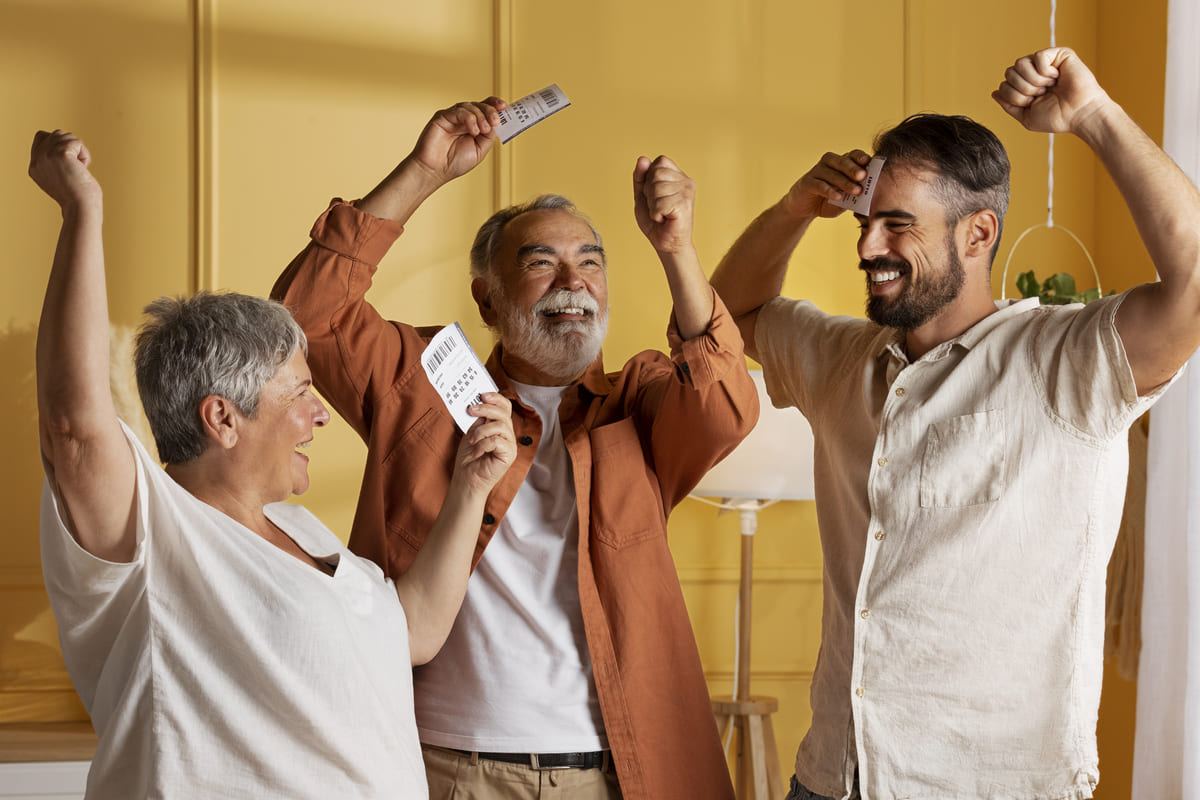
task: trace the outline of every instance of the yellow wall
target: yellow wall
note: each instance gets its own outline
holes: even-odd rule
[[[0,0],[0,60],[4,81],[4,216],[10,252],[9,290],[0,301],[0,366],[9,380],[6,406],[16,449],[0,468],[11,520],[0,535],[0,721],[83,718],[61,666],[40,581],[35,530],[40,479],[32,379],[33,333],[58,220],[52,206],[23,175],[25,150],[35,128],[60,126],[78,131],[92,147],[108,203],[106,230],[113,316],[132,324],[145,300],[205,284],[264,294],[330,196],[359,197],[403,155],[434,108],[496,92],[513,98],[558,81],[575,105],[499,150],[491,165],[450,186],[417,213],[383,269],[372,299],[389,315],[419,324],[461,319],[478,351],[490,345],[466,293],[466,249],[474,228],[493,207],[549,190],[569,195],[594,217],[610,251],[613,316],[606,357],[614,365],[639,349],[661,346],[669,295],[654,258],[632,221],[629,177],[636,155],[671,154],[698,182],[697,245],[709,269],[750,218],[778,196],[825,151],[869,146],[875,133],[919,109],[970,114],[998,132],[1015,165],[1006,241],[1045,218],[1046,138],[1023,131],[989,100],[1007,64],[1049,41],[1046,0],[1012,0],[991,20],[947,0],[868,0],[852,4],[804,0],[611,0],[579,5],[541,0],[366,0],[352,4],[267,0]],[[775,726],[785,773],[808,722],[808,686],[819,643],[821,561],[812,504],[791,502],[763,511],[757,538],[753,691],[781,698]],[[1159,136],[1165,0],[1133,7],[1110,0],[1059,4],[1058,41],[1076,46],[1116,96]],[[672,519],[671,540],[713,692],[731,688],[738,548],[736,519],[687,500]],[[1060,136],[1056,156],[1056,220],[1079,234],[1097,257],[1105,288],[1122,289],[1153,275],[1108,180],[1082,145]],[[861,313],[863,288],[853,257],[854,225],[842,219],[815,227],[803,245],[784,290],[841,313]],[[345,425],[336,421],[319,435],[313,453],[313,489],[303,500],[336,531],[348,531],[363,451]],[[1060,234],[1040,232],[1023,244],[1013,269],[1087,271],[1073,244]],[[1119,719],[1112,760],[1129,749],[1131,724]],[[1000,251],[994,283],[997,293],[1008,243]]]

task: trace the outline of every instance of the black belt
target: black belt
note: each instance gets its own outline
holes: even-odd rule
[[[525,765],[535,769],[560,769],[565,768],[596,769],[605,767],[606,751],[594,751],[592,752],[579,752],[536,754],[526,753],[499,753],[479,752],[475,754],[480,759]],[[463,755],[471,756],[473,751],[454,750]]]

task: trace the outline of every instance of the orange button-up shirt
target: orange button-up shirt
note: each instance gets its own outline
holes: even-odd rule
[[[625,798],[633,799],[734,797],[691,627],[666,538],[666,515],[752,428],[758,412],[756,391],[745,367],[740,334],[718,297],[707,332],[684,342],[672,327],[668,332],[672,358],[654,350],[637,354],[618,372],[605,375],[601,358],[565,394],[559,413],[574,480],[579,522],[578,591],[605,731]],[[317,389],[368,444],[368,457],[349,545],[355,552],[375,560],[393,577],[409,566],[442,506],[460,433],[422,370],[420,355],[438,327],[420,328],[386,320],[364,299],[379,261],[402,231],[401,225],[359,212],[353,205],[336,200],[312,227],[312,240],[280,278],[271,294],[289,307],[309,339],[309,362]],[[502,393],[513,402],[518,459],[489,495],[474,556],[477,563],[530,468],[542,432],[537,412],[521,404],[501,369],[499,345],[486,364]]]

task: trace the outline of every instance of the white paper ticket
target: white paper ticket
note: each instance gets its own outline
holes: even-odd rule
[[[569,100],[556,83],[544,89],[529,95],[509,104],[506,109],[498,112],[501,122],[495,129],[502,143],[506,143],[520,133],[555,113],[570,106]]]
[[[865,216],[869,214],[871,201],[879,175],[885,162],[883,157],[873,157],[867,167],[867,177],[860,183],[864,191],[858,195],[848,195],[842,200],[829,200],[831,204]]]
[[[423,352],[422,361],[427,376],[461,430],[465,433],[478,418],[466,414],[467,407],[480,402],[480,395],[484,392],[494,392],[499,389],[470,345],[459,324],[456,322],[445,327],[436,334]]]

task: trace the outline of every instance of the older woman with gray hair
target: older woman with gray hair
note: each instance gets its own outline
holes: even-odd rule
[[[109,386],[108,326],[101,233],[102,199],[84,143],[67,132],[36,134],[29,174],[60,206],[64,217],[37,336],[37,379],[41,445],[46,473],[41,529],[43,567],[68,669],[100,738],[88,781],[87,798],[183,797],[425,797],[427,791],[413,714],[411,666],[431,659],[449,632],[463,596],[486,496],[516,455],[508,400],[490,393],[471,412],[480,418],[461,441],[451,491],[418,559],[393,585],[374,563],[352,555],[331,532],[302,507],[281,502],[308,487],[306,447],[330,415],[311,389],[304,336],[283,306],[254,297],[210,293],[152,302],[136,343],[138,389],[165,469],[147,453],[117,415]]]

